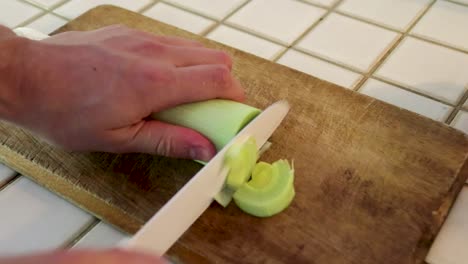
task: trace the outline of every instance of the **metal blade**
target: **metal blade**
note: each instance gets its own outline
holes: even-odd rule
[[[212,203],[216,194],[222,190],[228,171],[223,165],[224,158],[224,154],[231,145],[236,142],[240,142],[251,136],[255,137],[258,150],[266,142],[280,124],[289,111],[290,107],[287,101],[283,100],[273,104],[263,111],[237,134],[235,138],[232,140],[183,187],[127,242],[126,247],[148,252],[153,254],[162,255],[169,249]]]

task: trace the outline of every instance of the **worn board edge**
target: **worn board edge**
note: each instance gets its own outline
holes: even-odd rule
[[[455,203],[457,197],[466,184],[468,176],[468,152],[464,159],[463,164],[458,170],[456,174],[458,176],[452,185],[440,207],[439,207],[437,211],[433,211],[433,215],[436,222],[434,229],[429,232],[425,233],[427,235],[421,237],[416,248],[417,250],[414,254],[415,259],[420,261],[424,264],[428,264],[425,259],[437,235],[440,231],[448,216]]]
[[[134,234],[144,224],[139,220],[127,214],[118,208],[112,206],[93,194],[77,187],[47,168],[37,166],[33,159],[31,160],[12,149],[2,145],[0,148],[0,161],[14,169],[21,174],[31,179],[77,206],[127,233]],[[468,177],[468,154],[464,160],[463,166],[459,170],[457,174],[457,179],[453,184],[447,196],[445,201],[436,213],[438,221],[435,229],[428,233],[428,237],[422,237],[418,246],[419,251],[415,253],[415,259],[422,260],[427,253],[429,247],[427,243],[431,243],[440,229],[455,201],[455,199],[463,187],[465,182]],[[103,5],[92,9],[75,18],[77,20],[87,16],[91,13],[104,8],[122,9],[122,8],[110,5]],[[187,249],[186,255],[197,255],[201,263],[205,262],[203,257],[189,250]],[[451,129],[457,133],[462,133],[445,124],[437,122],[437,124]],[[52,33],[57,33],[75,20],[72,20]],[[408,110],[391,105],[393,107],[401,111],[409,112]],[[174,248],[179,252],[179,248],[184,246],[175,244]],[[411,112],[413,114],[429,120],[435,122],[423,116]],[[305,74],[296,70],[288,68],[301,74]],[[174,251],[170,250],[169,254]],[[254,54],[250,56],[256,57]],[[243,51],[238,51],[244,53]]]

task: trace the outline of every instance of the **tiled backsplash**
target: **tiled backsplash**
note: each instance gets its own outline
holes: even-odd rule
[[[198,0],[1,0],[0,5],[0,23],[10,27],[27,26],[48,34],[90,8],[103,4],[112,4],[128,9],[259,56],[389,103],[446,124],[468,134],[468,0],[222,0],[218,1]],[[7,168],[0,166],[0,210],[10,216],[0,219],[0,252],[27,252],[45,248],[94,246],[99,247],[113,245],[125,235],[91,216]],[[466,252],[468,245],[468,186],[466,186],[436,242],[427,261],[431,264],[468,263]],[[15,234],[13,240],[8,234]],[[33,205],[35,209],[28,210]]]

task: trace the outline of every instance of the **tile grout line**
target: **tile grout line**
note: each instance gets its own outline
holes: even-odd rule
[[[428,95],[416,90],[397,83],[387,79],[377,76],[373,75],[375,76],[369,76],[368,80],[369,79],[372,78],[390,85],[394,86],[398,88],[412,93],[426,98],[443,104],[448,106],[455,107],[456,105],[452,103],[445,101],[439,98]]]
[[[162,1],[160,0],[153,0],[153,1],[146,5],[142,7],[138,10],[136,12],[143,15],[143,13],[150,9],[160,2]]]
[[[85,236],[98,224],[101,222],[100,220],[93,215],[93,217],[87,225],[80,230],[67,241],[64,242],[60,248],[67,249],[71,248],[74,246]]]
[[[400,44],[408,35],[409,33],[412,29],[432,7],[435,4],[436,0],[432,0],[426,7],[412,23],[392,44],[380,57],[377,61],[375,61],[370,69],[367,73],[366,72],[363,79],[358,83],[354,89],[354,91],[358,92],[359,90],[367,80],[371,77],[373,77],[373,75],[377,70]]]
[[[459,111],[463,109],[463,106],[466,101],[468,101],[468,85],[465,86],[465,91],[463,95],[460,99],[458,103],[451,112],[448,116],[445,121],[446,124],[451,124],[457,115]]]
[[[181,5],[175,4],[174,3],[163,0],[159,0],[159,2],[170,6],[174,8],[179,9],[188,13],[210,20],[217,23],[218,19],[215,18],[205,14],[200,13],[189,8],[185,7]]]
[[[304,3],[305,4],[312,6],[317,7],[324,9],[330,10],[331,9],[338,3],[336,2],[342,2],[342,0],[337,1],[335,0],[335,1],[332,5],[328,6],[317,3],[309,2],[305,0],[295,0],[295,1]]]
[[[351,90],[355,90],[361,83],[366,81],[365,76],[365,72],[358,69],[342,63],[321,56],[299,48],[293,46],[289,47],[277,41],[261,36],[255,34],[237,26],[228,24],[223,24],[223,25],[253,36],[273,43],[287,49],[278,52],[271,60],[275,62],[285,53],[289,50],[293,50],[309,56],[331,64],[361,75],[361,76],[352,86]],[[417,91],[410,88],[397,83],[390,80],[383,79],[379,77],[371,76],[374,78],[387,83],[391,85],[397,86],[397,87],[435,101],[442,103],[446,105],[453,106],[453,104],[431,96]],[[183,10],[196,15],[201,15],[197,13],[168,3],[167,4],[172,6]],[[214,20],[210,17],[202,16],[207,19]],[[335,2],[336,6],[338,6],[340,2]],[[161,3],[166,3],[166,1],[162,0]],[[215,27],[219,24],[211,26]],[[414,22],[418,21],[416,18]],[[301,0],[296,0],[301,2]],[[421,16],[423,13],[421,11]]]
[[[468,7],[468,4],[463,3],[451,0],[446,0],[444,1],[459,5],[461,6]]]
[[[413,27],[413,23],[419,21],[419,16],[424,15],[427,11],[427,6],[425,10],[424,8],[419,15],[410,24],[405,30],[400,30],[384,24],[354,14],[339,10],[335,8],[331,11],[334,13],[366,23],[375,26],[394,32],[402,34],[408,31],[407,35],[427,42],[447,48],[468,54],[468,49],[461,48],[454,45],[448,44],[432,38],[418,35],[413,33],[409,32]],[[303,0],[295,0],[316,7],[321,7],[321,5],[314,4]],[[460,3],[452,2],[454,1],[444,0],[446,1],[458,4],[464,6],[466,5]],[[428,6],[433,4],[430,3]]]
[[[218,21],[213,25],[208,28],[199,34],[201,35],[200,36],[206,37],[206,36],[219,26],[225,24],[224,22],[231,17],[240,10],[252,1],[253,0],[248,0],[246,1],[237,7],[235,8],[230,12],[222,19]],[[250,32],[249,34],[251,34]]]
[[[364,73],[360,70],[356,68],[352,67],[348,66],[350,65],[342,64],[341,62],[332,60],[325,57],[323,57],[318,54],[313,53],[306,50],[301,49],[297,47],[291,47],[287,50],[292,50],[303,54],[320,60],[334,65],[345,69],[358,74],[363,75]]]
[[[318,20],[313,23],[300,35],[284,50],[275,56],[272,60],[272,61],[276,63],[289,49],[295,46],[308,34],[325,19],[330,15],[333,11],[343,0],[338,0],[340,1],[337,1],[328,9],[326,11]],[[298,1],[303,3],[305,3],[302,1]]]
[[[43,11],[43,12],[26,20],[19,24],[14,27],[14,28],[19,27],[23,27],[35,21],[48,14],[51,14],[61,18],[67,21],[67,22],[71,20],[67,18],[53,12],[55,9],[71,1],[69,0],[65,0],[53,5],[48,9],[34,3],[32,3],[26,0],[16,0],[22,2],[30,6],[32,6],[39,9]]]
[[[464,49],[456,46],[451,46],[448,44],[432,39],[428,37],[423,36],[412,33],[408,33],[408,36],[414,38],[436,45],[441,46],[445,48],[460,52],[467,54],[468,54],[468,49]]]
[[[19,179],[21,178],[21,175],[20,174],[16,172],[16,174],[5,182],[4,184],[0,185],[0,192],[4,190],[6,188],[11,185]]]

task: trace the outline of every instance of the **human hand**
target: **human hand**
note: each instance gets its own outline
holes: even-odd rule
[[[18,82],[18,88],[8,96],[9,107],[13,109],[7,119],[38,134],[53,144],[75,151],[138,152],[157,154],[173,157],[208,160],[217,152],[211,142],[200,134],[192,130],[149,119],[150,114],[181,104],[215,98],[221,98],[242,101],[244,94],[240,84],[231,74],[231,59],[226,53],[202,47],[200,43],[178,38],[157,36],[120,26],[111,26],[94,31],[62,33],[39,42],[33,41],[24,49]]]
[[[107,250],[84,250],[62,251],[57,251],[34,254],[22,256],[4,258],[0,258],[0,264],[163,264],[168,262],[160,258],[146,254],[136,252],[113,249],[109,249]]]

